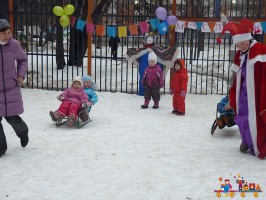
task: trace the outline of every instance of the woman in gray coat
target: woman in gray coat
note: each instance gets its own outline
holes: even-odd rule
[[[6,139],[1,121],[2,121],[3,116],[10,125],[11,125],[15,132],[18,137],[20,138],[21,146],[24,147],[27,145],[29,140],[28,135],[28,128],[26,124],[19,115],[23,113],[24,110],[23,105],[21,90],[20,88],[26,75],[28,63],[27,56],[21,47],[18,41],[13,39],[11,33],[11,29],[10,25],[6,19],[0,19],[0,157],[5,154],[7,148],[7,144]]]

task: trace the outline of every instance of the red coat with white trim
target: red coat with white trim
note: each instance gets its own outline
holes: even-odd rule
[[[256,156],[260,158],[266,158],[266,45],[259,43],[255,40],[250,44],[250,49],[248,55],[246,73],[247,90],[248,104],[248,109],[249,115],[248,117],[251,135]],[[230,90],[230,95],[229,93],[230,101],[230,106],[238,113],[238,106],[240,92],[241,80],[241,67],[244,60],[244,56],[240,54],[240,51],[238,51],[235,57],[234,62],[231,67],[231,70],[235,72],[234,82]]]

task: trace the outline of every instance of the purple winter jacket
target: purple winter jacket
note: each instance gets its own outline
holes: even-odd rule
[[[88,102],[88,97],[86,92],[85,92],[83,87],[82,87],[79,89],[75,89],[71,87],[67,89],[59,96],[62,96],[64,99],[65,102],[66,100],[72,102],[70,103],[74,103],[80,106],[83,103]]]
[[[18,115],[22,114],[24,110],[22,97],[21,90],[17,83],[17,77],[19,76],[25,78],[27,71],[28,63],[26,54],[21,47],[17,40],[11,38],[9,42],[4,45],[0,45],[0,116],[4,117]],[[18,63],[16,68],[15,60]]]
[[[164,85],[164,77],[161,69],[159,65],[156,64],[155,66],[148,66],[145,70],[142,81],[142,84],[145,85],[146,83],[151,87],[156,86],[154,87],[162,88]]]

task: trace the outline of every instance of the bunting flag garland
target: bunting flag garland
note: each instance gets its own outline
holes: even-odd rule
[[[137,35],[138,35],[138,29],[137,25],[130,25],[129,28],[130,33],[132,36]]]
[[[103,37],[104,35],[104,33],[105,27],[101,25],[96,25],[96,35]]]
[[[85,21],[78,19],[76,25],[76,29],[78,29],[82,31],[84,30],[84,27],[86,23]]]
[[[157,29],[160,24],[160,22],[158,18],[154,18],[150,20],[150,21],[153,31]]]
[[[73,29],[75,26],[76,20],[77,18],[73,16],[71,16],[70,19],[70,25]]]
[[[111,26],[107,26],[107,36],[110,37],[114,37],[115,39],[116,35],[116,28],[112,26],[111,28]]]
[[[95,26],[94,24],[87,23],[86,25],[86,29],[87,33],[91,35],[92,36]]]
[[[118,27],[118,37],[127,37],[127,27],[125,26],[121,26],[123,27]]]
[[[139,25],[141,31],[144,36],[146,32],[147,34],[149,31],[149,26],[147,22],[141,22]]]
[[[262,27],[262,31],[263,29],[266,34],[266,22],[260,22]]]
[[[84,21],[73,16],[70,16],[70,26],[79,30],[83,31],[86,26],[86,32],[92,36],[95,28],[95,35],[103,37],[106,31],[107,37],[114,37],[118,34],[119,37],[128,37],[128,31],[131,36],[135,36],[139,35],[139,29],[142,35],[144,35],[150,31],[150,25],[153,31],[159,28],[160,22],[158,18],[149,19],[149,23],[145,21],[141,22],[137,25],[136,24],[127,26],[120,26],[118,27],[114,26],[110,26],[96,25],[88,23]],[[171,30],[174,28],[175,32],[184,33],[185,28],[196,30],[200,30],[203,32],[208,32],[221,33],[224,25],[222,22],[199,22],[187,21],[177,20],[177,24],[169,26]],[[266,33],[266,22],[254,22],[254,27],[253,34],[261,34]]]

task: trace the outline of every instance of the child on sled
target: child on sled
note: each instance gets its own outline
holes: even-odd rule
[[[78,112],[82,106],[84,108],[89,101],[88,102],[88,97],[85,91],[84,91],[82,82],[81,77],[77,77],[73,79],[73,81],[71,87],[67,89],[61,94],[59,95],[58,99],[62,102],[58,110],[54,111],[50,111],[50,115],[53,121],[56,121],[61,122],[64,117],[68,117],[67,125],[69,126],[73,126],[78,116]]]
[[[89,75],[83,75],[82,78],[83,83],[84,87],[84,91],[85,91],[88,97],[88,103],[86,103],[86,109],[85,107],[84,112],[81,112],[80,117],[81,121],[84,122],[88,120],[89,118],[89,113],[91,110],[92,105],[93,105],[98,102],[98,97],[95,91],[96,87],[96,85],[92,79]]]
[[[230,127],[235,125],[234,118],[235,118],[235,114],[234,110],[229,107],[229,97],[227,96],[223,98],[222,99],[219,104],[218,102],[217,109],[217,110],[220,114],[220,115],[216,120],[217,124],[220,129],[224,128],[226,126]]]

